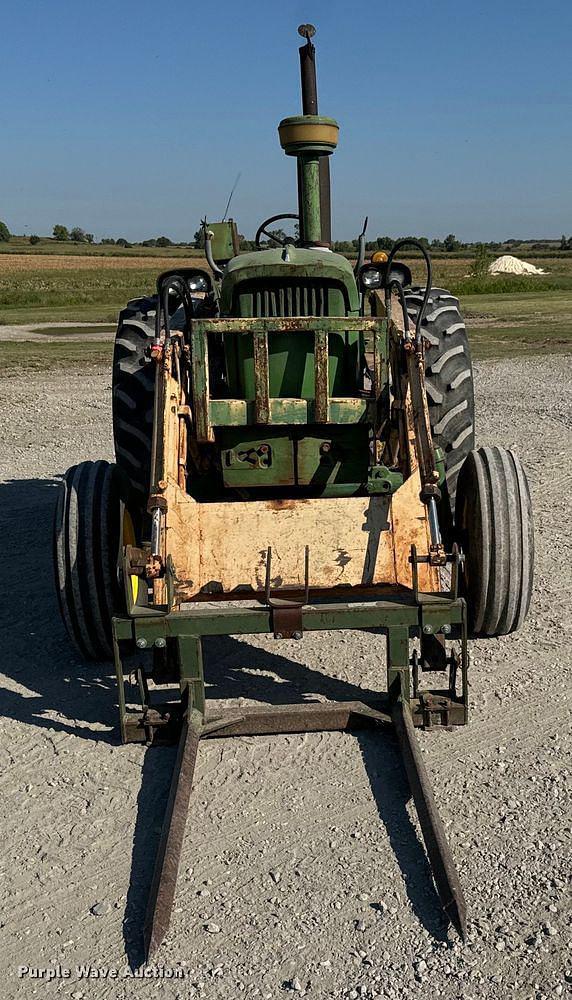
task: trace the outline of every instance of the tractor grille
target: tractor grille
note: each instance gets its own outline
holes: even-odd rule
[[[329,316],[329,289],[327,284],[311,281],[303,282],[299,281],[286,283],[278,282],[262,286],[258,283],[242,283],[237,290],[239,305],[239,315],[260,318],[279,316],[286,317]]]

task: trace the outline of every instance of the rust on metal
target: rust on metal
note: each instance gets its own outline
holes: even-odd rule
[[[299,704],[219,710],[211,709],[201,731],[201,738],[290,734],[322,731],[348,731],[357,728],[371,728],[381,723],[392,724],[391,705],[386,696],[364,702],[308,702]],[[143,713],[128,713],[124,719],[124,742],[146,743],[149,738],[147,734],[151,729],[154,744],[171,745],[176,741],[181,726],[180,705],[170,703],[149,708]],[[412,722],[415,728],[429,728],[433,731],[445,731],[452,726],[460,726],[466,723],[465,709],[461,701],[443,697],[430,702],[424,695],[411,701]]]
[[[178,460],[178,483],[180,488],[186,489],[187,481],[187,470],[188,440],[187,425],[189,417],[189,413],[181,412],[181,407],[178,408],[179,422],[179,437]],[[190,410],[186,406],[183,410]]]
[[[374,397],[378,400],[387,382],[387,359],[383,357],[382,347],[383,343],[382,333],[384,332],[385,324],[384,322],[384,328],[374,331],[373,350],[373,382],[372,386]],[[375,316],[381,318],[385,321],[386,315],[386,310],[384,297],[384,293],[378,289],[371,293],[370,302],[372,312]]]
[[[273,580],[281,579],[283,584],[273,583],[273,590],[281,586],[305,588],[305,546],[311,545],[312,557],[310,585],[312,589],[329,589],[336,586],[370,586],[388,584],[412,587],[412,569],[409,558],[412,543],[421,551],[427,551],[429,540],[426,509],[419,498],[420,480],[417,472],[398,489],[389,502],[383,497],[350,497],[341,502],[330,498],[306,498],[302,501],[292,500],[246,501],[198,503],[172,480],[167,491],[168,506],[166,527],[175,574],[175,595],[177,603],[194,599],[215,580],[220,584],[219,589],[227,594],[241,587],[264,592],[267,548],[272,547]],[[419,567],[419,585],[424,591],[433,592],[440,590],[438,571],[426,564]],[[253,545],[253,539],[263,539],[263,546]],[[339,560],[340,549],[347,555]],[[263,559],[257,554],[263,549]]]
[[[317,423],[327,423],[329,419],[329,356],[328,333],[325,329],[315,331],[314,352],[315,409],[314,418]]]
[[[155,955],[168,929],[175,891],[180,858],[186,823],[202,723],[202,714],[193,710],[184,716],[173,774],[148,902],[144,931],[145,952],[147,962]]]
[[[439,896],[444,910],[464,942],[466,937],[467,921],[466,902],[441,818],[439,814],[430,781],[416,740],[409,703],[399,696],[394,703],[392,710],[392,717],[400,747],[405,769],[416,808],[426,848]]]
[[[258,331],[253,334],[253,345],[255,388],[255,424],[267,424],[270,420],[269,381],[268,334],[264,331]]]
[[[196,437],[198,441],[207,442],[214,440],[214,436],[209,419],[209,390],[208,361],[208,339],[198,322],[191,325],[191,353],[192,357],[191,372],[192,405]]]
[[[214,714],[208,718],[204,725],[202,736],[207,737],[215,734],[219,737],[269,735],[325,731],[342,731],[369,727],[381,724],[392,724],[386,701],[380,700],[376,703],[367,703],[358,701],[336,702],[332,701],[263,707],[250,707],[246,709],[237,709],[234,713],[227,711],[221,715]]]
[[[344,333],[348,331],[363,332],[374,332],[382,326],[382,320],[372,317],[337,317],[279,317],[257,318],[202,318],[193,322],[193,329],[198,338],[206,339],[205,334],[217,332],[227,334],[234,334],[253,333],[257,331],[293,333],[298,332],[313,332],[317,329],[323,329],[333,332]]]
[[[270,603],[272,619],[272,629],[275,639],[301,639],[303,634],[302,603],[280,599],[272,599]]]
[[[439,475],[436,464],[425,383],[425,358],[423,348],[416,349],[412,343],[405,343],[405,352],[407,367],[417,458],[420,470],[421,480],[423,490],[432,489],[437,489]]]
[[[146,563],[145,570],[145,576],[149,579],[158,579],[164,574],[165,568],[161,557],[156,555],[152,556],[150,555]]]

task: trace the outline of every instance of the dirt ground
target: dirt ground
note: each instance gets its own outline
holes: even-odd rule
[[[119,746],[115,726],[115,689],[109,666],[81,663],[68,644],[56,607],[51,571],[51,521],[58,474],[80,459],[112,458],[108,370],[35,373],[0,380],[3,583],[3,638],[0,753],[2,757],[0,987],[1,996],[100,998],[154,997],[255,998],[445,998],[449,1000],[543,998],[568,995],[572,984],[569,881],[570,843],[571,564],[572,412],[568,359],[547,357],[477,364],[479,443],[504,443],[519,450],[531,481],[536,520],[537,556],[534,602],[524,631],[501,640],[472,643],[472,720],[464,730],[419,737],[466,892],[470,917],[469,939],[464,947],[444,925],[393,739],[380,733],[311,735],[210,741],[201,745],[171,931],[148,978],[133,978],[141,959],[140,930],[173,760],[173,750]],[[348,699],[383,686],[383,638],[353,631],[278,644],[268,638],[214,640],[206,648],[206,672],[212,696],[282,702],[314,694]],[[80,966],[107,970],[107,976],[85,979]]]

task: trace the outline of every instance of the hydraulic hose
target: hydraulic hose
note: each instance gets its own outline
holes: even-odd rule
[[[386,267],[386,272],[389,276],[391,272],[391,265],[398,251],[405,246],[415,247],[420,251],[425,260],[427,277],[425,291],[422,303],[417,316],[416,322],[415,335],[418,348],[421,342],[421,327],[428,301],[431,293],[432,277],[432,266],[430,257],[426,249],[418,240],[411,238],[405,238],[396,242],[393,247],[389,255]],[[404,299],[400,299],[404,308],[404,320],[407,325],[408,321],[404,304]],[[389,289],[393,283],[390,282]]]

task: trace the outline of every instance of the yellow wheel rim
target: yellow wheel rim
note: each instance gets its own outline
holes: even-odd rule
[[[136,538],[134,526],[132,518],[126,506],[123,513],[122,536],[122,545],[136,545]],[[138,576],[131,574],[130,579],[133,604],[136,604],[139,592],[139,587],[140,581]]]

